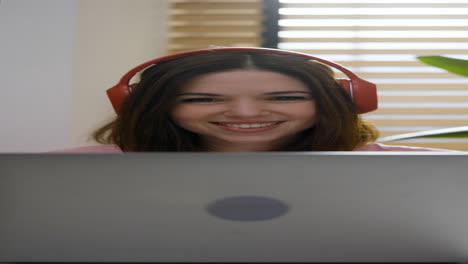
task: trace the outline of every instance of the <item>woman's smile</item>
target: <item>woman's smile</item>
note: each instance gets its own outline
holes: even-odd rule
[[[285,121],[270,121],[268,122],[211,122],[211,123],[220,128],[228,131],[244,133],[254,133],[266,131],[273,129],[279,126],[280,124],[284,122]]]

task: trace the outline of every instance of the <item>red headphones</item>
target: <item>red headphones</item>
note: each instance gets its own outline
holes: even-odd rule
[[[274,49],[264,48],[213,48],[179,53],[155,59],[142,64],[132,69],[122,77],[118,84],[107,90],[107,94],[111,102],[114,109],[117,114],[121,104],[132,91],[130,81],[134,75],[151,65],[190,55],[204,53],[229,52],[254,52],[285,55],[297,57],[301,57],[321,62],[338,70],[344,73],[349,79],[337,79],[337,81],[350,95],[357,107],[360,113],[366,113],[377,109],[377,96],[376,85],[360,78],[355,74],[339,64],[322,59],[303,53]]]

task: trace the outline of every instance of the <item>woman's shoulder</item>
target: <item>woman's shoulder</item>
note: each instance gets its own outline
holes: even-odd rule
[[[122,153],[122,151],[118,146],[114,145],[95,145],[91,146],[86,146],[73,148],[56,150],[48,152],[49,153]]]
[[[457,152],[454,150],[440,149],[432,148],[418,147],[414,147],[398,145],[387,145],[379,143],[369,143],[367,144],[354,149],[353,151],[434,151],[453,152]]]

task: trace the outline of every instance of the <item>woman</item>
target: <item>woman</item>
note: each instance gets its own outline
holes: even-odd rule
[[[143,71],[132,92],[119,107],[119,114],[115,119],[95,132],[93,136],[96,141],[105,145],[74,149],[65,152],[117,152],[176,151],[253,152],[264,151],[375,151],[392,150],[399,151],[432,149],[387,146],[373,143],[378,137],[378,133],[374,126],[362,120],[358,110],[350,95],[337,81],[330,67],[322,63],[305,58],[265,52],[205,52],[179,57],[156,64]]]

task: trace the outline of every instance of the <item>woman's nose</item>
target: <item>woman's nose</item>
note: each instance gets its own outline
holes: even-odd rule
[[[234,101],[229,104],[227,109],[225,113],[225,115],[229,116],[244,117],[248,117],[261,116],[265,115],[269,113],[268,109],[266,109],[265,105],[261,103],[254,100],[237,100],[239,101]]]

